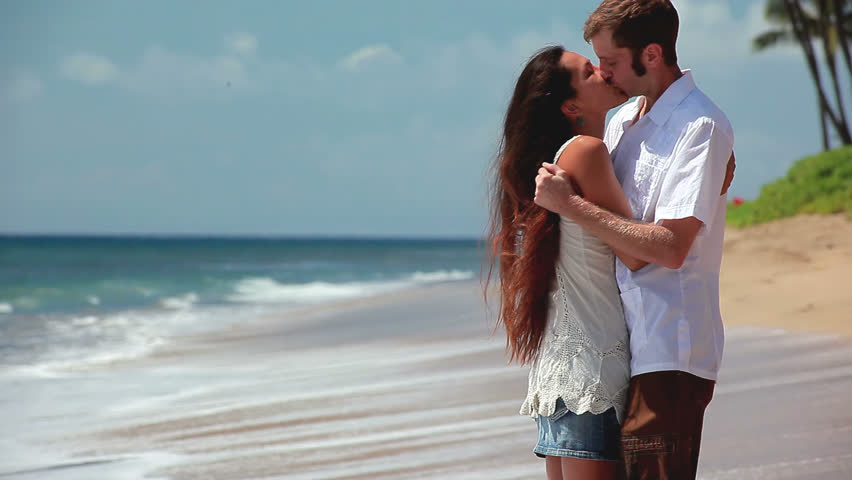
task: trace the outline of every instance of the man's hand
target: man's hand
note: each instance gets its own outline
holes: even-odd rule
[[[733,151],[732,154],[727,165],[727,168],[723,184],[720,195],[725,195],[727,192],[734,178],[734,174],[736,166],[735,157]]]
[[[568,174],[555,164],[543,163],[535,179],[536,187],[534,202],[538,205],[550,211],[570,217],[570,212],[566,211],[566,206],[570,200],[571,196],[577,195],[570,178]]]

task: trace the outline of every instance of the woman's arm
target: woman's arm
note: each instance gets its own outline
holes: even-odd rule
[[[632,213],[630,205],[615,175],[607,147],[601,140],[594,137],[583,136],[571,143],[563,152],[556,164],[570,175],[581,195],[587,200],[615,214],[628,219],[632,219]],[[634,271],[643,267],[649,263],[628,255],[614,248],[614,252],[627,267]]]

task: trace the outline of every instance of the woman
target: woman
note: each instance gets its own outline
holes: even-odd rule
[[[534,204],[536,174],[543,162],[553,162],[569,173],[578,192],[591,201],[624,217],[632,217],[628,202],[614,174],[606,146],[602,142],[607,111],[627,100],[626,94],[606,83],[597,68],[586,58],[557,46],[543,49],[533,56],[519,77],[505,119],[501,148],[496,161],[491,236],[494,257],[499,261],[501,304],[498,323],[505,328],[510,361],[531,364],[528,393],[519,413],[536,418],[540,438],[533,452],[546,459],[547,479],[603,479],[616,477],[619,448],[619,431],[629,379],[629,342],[614,271],[614,252],[595,237],[582,231],[577,225]],[[634,259],[622,258],[628,266],[639,266]]]

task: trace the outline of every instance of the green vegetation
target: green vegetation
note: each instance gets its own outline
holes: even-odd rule
[[[797,44],[801,49],[816,90],[824,153],[804,158],[796,162],[785,177],[763,187],[758,198],[749,202],[733,201],[727,209],[727,225],[743,227],[804,213],[827,214],[844,212],[852,221],[852,131],[844,103],[843,87],[852,79],[852,0],[766,0],[763,12],[770,28],[752,39],[752,48],[758,52],[785,44]],[[838,143],[843,146],[834,150],[828,150]]]
[[[752,201],[745,202],[740,205],[728,204],[727,221],[729,226],[743,227],[804,213],[825,214],[844,212],[852,219],[852,146],[846,146],[801,159],[793,165],[786,176],[762,187],[759,197]]]

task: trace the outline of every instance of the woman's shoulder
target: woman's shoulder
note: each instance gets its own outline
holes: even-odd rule
[[[566,146],[558,158],[557,165],[566,170],[571,169],[584,167],[586,165],[595,163],[599,161],[603,158],[609,158],[609,153],[605,144],[600,138],[584,135],[578,136]]]

